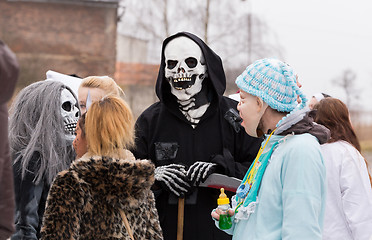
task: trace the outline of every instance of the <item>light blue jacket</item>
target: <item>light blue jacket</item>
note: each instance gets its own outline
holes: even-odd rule
[[[322,239],[322,231],[324,214],[326,191],[326,177],[325,169],[319,143],[315,137],[309,134],[303,134],[299,135],[291,135],[285,136],[273,135],[265,149],[269,149],[274,142],[280,141],[270,159],[263,177],[257,198],[258,202],[254,212],[250,215],[248,219],[241,219],[225,232],[233,235],[233,240],[278,240],[283,239],[306,240],[311,240]],[[218,226],[217,220],[215,225]]]

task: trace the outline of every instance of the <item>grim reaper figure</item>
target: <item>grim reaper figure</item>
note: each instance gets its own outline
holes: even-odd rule
[[[74,152],[72,146],[77,121],[80,113],[76,96],[72,93],[71,89],[60,82],[54,81],[39,81],[28,86],[22,90],[17,96],[11,108],[9,138],[13,162],[14,179],[16,203],[15,222],[16,230],[11,239],[40,239],[40,229],[46,201],[51,183],[58,172],[68,168],[74,157]]]
[[[223,96],[226,86],[226,81],[221,59],[201,39],[190,33],[182,32],[165,39],[163,43],[161,64],[156,85],[156,93],[160,101],[155,103],[143,112],[136,122],[136,130],[137,136],[135,154],[137,158],[150,159],[156,164],[155,177],[156,181],[153,187],[156,198],[156,204],[163,233],[165,239],[176,239],[177,225],[177,198],[185,197],[183,238],[187,240],[232,239],[228,235],[216,228],[210,218],[210,211],[216,207],[219,190],[199,187],[200,182],[204,181],[213,172],[220,173],[241,179],[254,159],[259,148],[261,140],[249,136],[232,125],[225,118],[226,113],[231,109],[236,109],[237,102],[233,100]]]

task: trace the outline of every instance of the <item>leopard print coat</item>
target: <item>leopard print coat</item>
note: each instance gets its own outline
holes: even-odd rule
[[[95,156],[89,157],[85,155],[72,163],[69,169],[58,174],[50,190],[48,198],[41,231],[42,239],[111,239],[130,239],[121,216],[119,209],[124,210],[135,239],[163,239],[153,194],[150,188],[154,181],[154,166],[149,160],[135,160],[132,153],[129,159],[117,159]]]

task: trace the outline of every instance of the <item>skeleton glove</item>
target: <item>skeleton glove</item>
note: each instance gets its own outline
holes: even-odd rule
[[[194,183],[195,186],[199,186],[200,182],[204,182],[208,177],[211,174],[216,171],[217,164],[208,162],[202,162],[198,161],[191,165],[187,172],[187,176],[192,183]]]
[[[185,166],[177,164],[172,164],[168,165],[156,167],[155,172],[155,177],[156,181],[160,182],[163,188],[179,197],[181,197],[185,195],[190,189],[191,188],[187,181]]]

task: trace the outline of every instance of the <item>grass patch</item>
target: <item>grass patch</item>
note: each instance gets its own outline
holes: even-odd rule
[[[362,152],[372,152],[372,140],[364,140],[360,141],[361,148]]]

